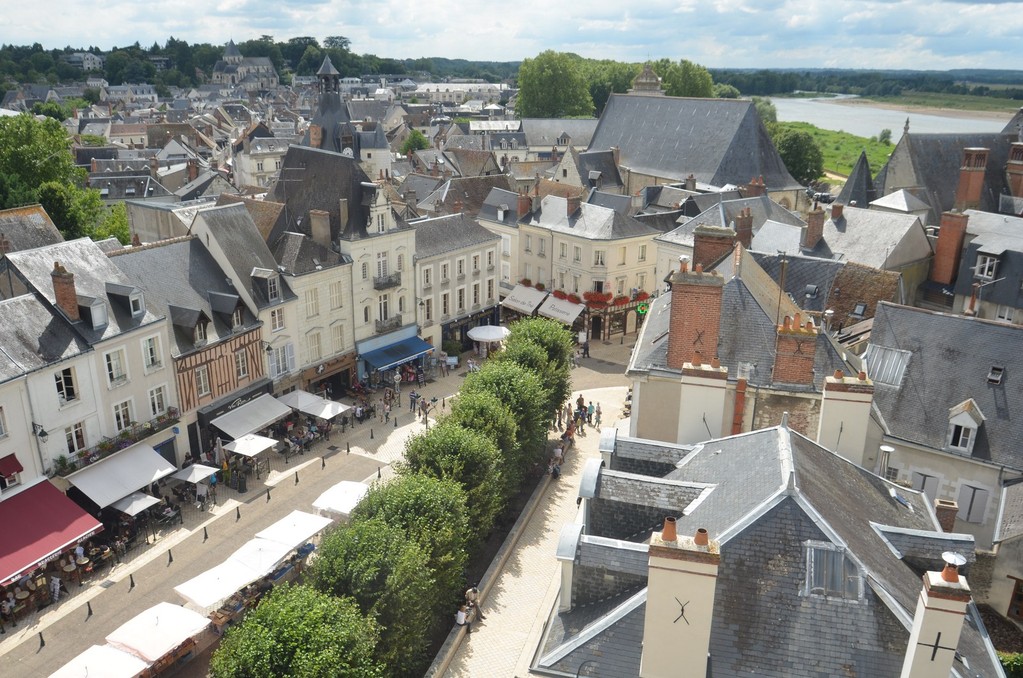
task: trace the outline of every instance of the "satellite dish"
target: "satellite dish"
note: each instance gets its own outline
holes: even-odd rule
[[[955,552],[947,551],[942,553],[942,558],[945,563],[958,569],[960,567],[966,564],[967,560],[964,556]]]

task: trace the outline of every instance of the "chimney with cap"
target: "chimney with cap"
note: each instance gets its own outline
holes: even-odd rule
[[[968,209],[976,209],[980,207],[989,152],[988,148],[964,148],[956,195],[955,208],[961,211]]]
[[[743,246],[747,250],[751,247],[751,243],[753,235],[753,217],[751,208],[745,206],[735,218],[734,223],[736,238]]]
[[[945,565],[941,572],[926,572],[923,576],[923,586],[918,599],[902,671],[901,678],[946,678],[951,674],[964,621],[971,598],[970,588],[966,580],[958,571],[967,561],[961,554],[947,552],[942,554]]]
[[[807,224],[803,232],[803,238],[801,244],[802,249],[813,250],[818,244],[823,236],[823,230],[825,219],[825,214],[823,209],[815,205],[814,209],[807,215]]]
[[[686,363],[694,363],[698,352],[705,360],[716,356],[720,328],[723,278],[715,272],[706,273],[698,264],[691,273],[688,269],[688,260],[682,259],[678,270],[672,275],[670,282],[672,290],[668,337],[667,364],[670,369],[681,370]]]
[[[874,464],[864,459],[867,434],[869,429],[871,407],[874,391],[873,383],[864,372],[847,376],[840,370],[836,370],[832,376],[826,377],[822,395],[816,441],[823,446],[862,466],[873,468]]]
[[[310,230],[313,241],[329,249],[332,247],[331,237],[331,229],[329,217],[329,213],[322,210],[309,210],[309,218]]]
[[[969,216],[956,211],[949,211],[942,214],[934,256],[932,262],[930,279],[934,282],[944,285],[951,285],[957,276],[963,244],[968,224]]]
[[[680,675],[680,661],[685,663],[685,676],[702,678],[707,675],[709,647],[720,555],[720,543],[710,539],[706,529],[699,528],[693,537],[677,535],[675,518],[667,517],[663,530],[652,535],[649,548],[648,582],[640,672],[640,678],[675,678]]]
[[[571,196],[566,199],[567,203],[566,208],[566,216],[570,218],[577,212],[579,211],[581,204],[581,196]]]
[[[935,499],[935,511],[939,525],[944,532],[950,533],[955,531],[955,523],[959,510],[958,504],[955,500]]]
[[[831,219],[834,223],[840,221],[843,217],[843,203],[834,202],[831,207]]]
[[[71,322],[79,322],[80,316],[74,274],[68,271],[59,262],[55,262],[51,275],[56,305]]]
[[[1009,190],[1011,195],[1017,198],[1023,198],[1023,141],[1016,141],[1011,143],[1009,158],[1006,167],[1006,176]]]
[[[705,269],[709,269],[713,264],[731,252],[736,238],[736,231],[731,228],[700,224],[694,230],[693,264],[701,266]]]

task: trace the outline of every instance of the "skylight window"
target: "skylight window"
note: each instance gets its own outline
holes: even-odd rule
[[[912,354],[908,351],[884,347],[869,344],[866,353],[867,373],[875,383],[879,383],[896,386],[900,385]]]
[[[990,371],[987,377],[987,382],[990,384],[1000,384],[1002,380],[1004,374],[1005,368],[1001,366],[992,366]]]

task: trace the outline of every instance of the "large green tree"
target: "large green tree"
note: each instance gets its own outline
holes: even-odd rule
[[[0,175],[14,176],[25,186],[35,188],[48,181],[80,184],[84,182],[85,172],[75,166],[73,157],[70,152],[70,140],[65,130],[57,120],[47,118],[41,121],[30,115],[25,114],[0,118]],[[5,208],[11,205],[1,205]]]
[[[503,486],[502,493],[508,499],[519,490],[514,480],[519,477],[518,469],[509,466],[510,462],[519,458],[516,422],[513,413],[496,395],[484,390],[478,390],[473,392],[462,391],[453,401],[451,412],[445,421],[454,422],[469,430],[477,431],[488,438],[500,450]]]
[[[579,57],[574,55],[547,50],[531,59],[525,59],[519,68],[518,79],[519,91],[516,112],[521,117],[546,118],[577,117],[592,116],[594,109],[593,103]]]
[[[451,602],[446,592],[438,591],[428,555],[416,540],[409,539],[405,531],[378,519],[354,521],[331,532],[321,542],[316,559],[307,576],[318,590],[337,596],[351,596],[358,604],[363,613],[375,619],[382,631],[374,654],[387,669],[389,676],[422,675],[428,656],[431,634],[423,632],[447,621]]]
[[[662,78],[662,86],[666,94],[670,96],[710,98],[714,96],[713,81],[709,72],[704,67],[684,59],[677,62],[664,58],[652,64],[652,69]]]
[[[775,145],[789,173],[798,181],[804,185],[821,177],[824,172],[824,165],[823,154],[813,136],[808,132],[796,130],[782,129],[774,139]]]
[[[630,89],[635,78],[641,70],[640,66],[636,64],[607,60],[586,60],[583,65],[590,94],[595,108],[595,113],[599,116],[602,112],[611,93],[625,93]]]
[[[37,199],[66,239],[80,238],[93,235],[104,214],[102,200],[97,190],[83,189],[73,184],[51,181],[40,185],[37,192]],[[116,221],[110,223],[116,226]]]
[[[353,600],[324,594],[309,586],[284,586],[276,588],[237,626],[228,630],[221,644],[212,657],[209,670],[213,678],[276,678],[283,676],[298,678],[379,678],[385,673],[372,654],[379,637],[376,623],[364,617]]]
[[[430,142],[424,134],[418,130],[413,129],[399,148],[401,154],[406,156],[411,152],[426,149],[430,147]]]

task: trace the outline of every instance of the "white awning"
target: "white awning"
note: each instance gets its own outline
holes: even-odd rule
[[[348,406],[305,391],[297,390],[281,396],[277,398],[280,402],[305,414],[323,419],[330,419],[352,408]]]
[[[277,440],[253,434],[249,434],[240,437],[224,445],[223,448],[228,451],[241,455],[249,457],[253,457],[277,445]]]
[[[149,445],[143,443],[139,443],[67,476],[66,480],[79,489],[102,509],[140,489],[147,487],[157,480],[173,473],[177,469]]]
[[[511,292],[505,299],[500,302],[502,306],[526,315],[532,315],[547,295],[546,291],[541,291],[534,288],[525,286],[520,284],[515,286]]]
[[[583,304],[578,304],[552,296],[550,296],[542,303],[537,312],[539,315],[558,320],[571,326],[584,309]]]
[[[248,434],[265,428],[291,413],[291,409],[267,393],[211,421],[211,424],[229,436],[236,439]]]
[[[86,676],[91,676],[109,678],[136,678],[148,670],[148,663],[133,655],[109,645],[93,645],[52,674],[49,678],[82,678]]]
[[[190,603],[201,609],[209,609],[217,606],[223,601],[262,575],[238,564],[225,562],[175,587],[174,591]]]
[[[201,464],[192,464],[172,475],[171,478],[190,483],[197,483],[210,477],[218,471],[219,469]]]
[[[237,566],[255,573],[255,577],[251,581],[266,575],[273,571],[282,560],[293,550],[293,546],[260,538],[255,538],[246,543],[229,557],[224,564]]]
[[[140,492],[136,492],[115,502],[111,506],[115,509],[130,516],[134,516],[151,506],[158,504],[162,501],[151,495]]]
[[[330,519],[310,513],[296,510],[289,515],[256,534],[257,538],[281,544],[293,548],[297,548],[332,523]]]
[[[115,648],[128,652],[150,663],[158,661],[185,641],[199,633],[209,626],[211,622],[207,617],[181,606],[165,602],[161,602],[136,616],[118,628],[106,637],[107,642]]]
[[[338,514],[343,518],[348,518],[354,509],[370,489],[368,485],[360,482],[342,481],[323,492],[313,503],[314,508],[321,512],[329,512]]]

